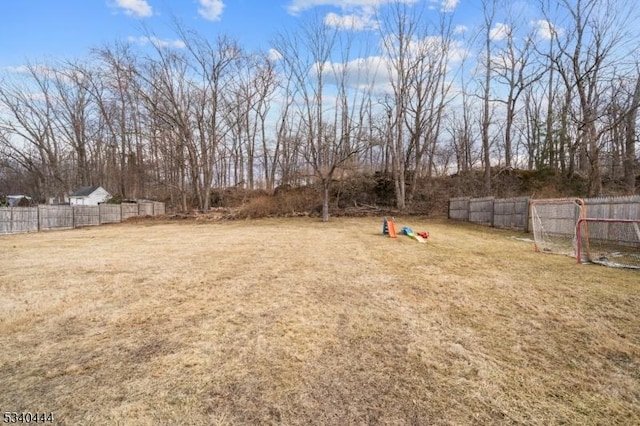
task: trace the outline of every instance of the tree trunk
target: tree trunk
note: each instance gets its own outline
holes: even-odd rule
[[[324,179],[322,180],[323,190],[323,194],[322,217],[322,222],[328,222],[329,220],[329,195],[330,183],[330,179]]]
[[[491,92],[490,88],[491,82],[491,34],[490,29],[493,22],[495,2],[493,2],[491,11],[488,10],[487,4],[483,4],[485,16],[485,22],[487,26],[484,42],[486,67],[483,85],[483,106],[481,128],[481,134],[484,164],[484,189],[486,195],[491,195],[492,190],[491,179],[490,146],[490,126],[491,122],[490,111],[490,98]]]
[[[628,113],[626,120],[625,147],[625,153],[623,162],[624,170],[624,179],[626,190],[629,194],[635,194],[636,168],[635,164],[636,158],[635,144],[636,142],[636,123],[640,101],[640,75],[637,80],[636,85],[632,99],[631,108]]]

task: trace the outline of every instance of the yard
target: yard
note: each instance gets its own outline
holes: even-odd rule
[[[396,222],[432,234],[425,245],[400,235],[396,240],[380,236],[381,218],[335,219],[326,225],[310,218],[243,221],[141,221],[66,231],[0,236],[0,412],[52,412],[58,424],[462,424],[640,424],[640,272],[577,264],[573,258],[534,253],[530,235],[438,220],[400,219]]]

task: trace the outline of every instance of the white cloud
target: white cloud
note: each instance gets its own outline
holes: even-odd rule
[[[469,50],[465,48],[463,43],[455,40],[446,41],[440,36],[428,36],[422,39],[412,41],[410,45],[410,49],[416,57],[426,56],[430,58],[439,58],[442,53],[446,51],[446,58],[449,63],[454,62],[459,62],[467,58],[469,54]]]
[[[453,40],[450,46],[448,55],[449,61],[454,62],[459,62],[467,59],[471,54],[468,48],[461,42]]]
[[[435,5],[439,5],[440,6],[440,10],[441,12],[450,13],[454,11],[458,5],[459,1],[460,0],[430,0],[431,3]]]
[[[158,48],[165,48],[170,47],[177,48],[181,49],[185,47],[185,43],[180,40],[163,40],[158,38],[154,36],[143,36],[137,37],[129,36],[128,41],[144,46],[144,45],[151,44]]]
[[[539,20],[531,22],[535,29],[537,36],[542,39],[550,40],[555,33],[556,37],[563,34],[563,29],[555,27],[552,23],[546,20]]]
[[[116,0],[115,3],[116,6],[124,10],[125,14],[132,16],[141,17],[150,17],[153,13],[152,9],[146,0]]]
[[[272,48],[273,49],[269,49],[268,54],[268,58],[273,61],[280,61],[283,57],[281,53],[277,50]]]
[[[325,16],[324,21],[326,25],[340,29],[359,31],[370,29],[378,29],[378,23],[371,14],[365,12],[361,14],[353,14],[339,15],[335,13],[329,13]]]
[[[370,56],[355,59],[346,63],[328,62],[324,66],[325,83],[330,84],[339,84],[338,79],[344,76],[348,87],[355,89],[372,89],[374,93],[392,93],[391,81],[396,80],[396,73],[393,62],[390,58],[382,56]],[[448,47],[441,36],[430,36],[412,42],[408,48],[416,55],[426,55],[437,60],[437,56],[446,51],[446,60],[449,65],[462,61],[468,56],[469,52],[462,43],[455,41],[449,41]],[[311,73],[316,72],[313,66]]]
[[[346,63],[325,63],[324,70],[325,79],[327,84],[339,84],[339,78],[345,77],[347,86],[354,89],[367,89],[371,88],[374,92],[383,93],[390,91],[390,76],[392,72],[392,68],[387,58],[375,56],[361,58],[355,59]]]
[[[454,34],[457,35],[461,35],[467,32],[468,31],[468,27],[464,25],[457,25],[454,29]]]
[[[26,65],[22,65],[20,66],[9,66],[5,68],[8,73],[22,74],[26,74],[29,73],[29,69]]]
[[[457,8],[459,1],[460,0],[443,0],[442,9],[443,12],[452,12]]]
[[[49,76],[53,75],[53,70],[46,65],[42,64],[36,64],[32,65],[8,66],[4,68],[8,73],[15,74],[23,74],[27,75],[34,74],[40,76]]]
[[[500,71],[511,70],[519,70],[522,66],[522,60],[512,58],[508,53],[504,52],[499,52],[495,55],[493,55],[490,59],[492,65],[492,69]]]
[[[500,41],[505,40],[508,36],[511,30],[508,24],[501,23],[497,23],[490,31],[489,35],[492,41]]]
[[[291,0],[287,8],[288,12],[293,15],[296,15],[306,10],[322,6],[331,6],[346,10],[357,8],[365,8],[371,10],[379,6],[388,2],[390,0]],[[420,0],[399,0],[400,2],[410,4],[418,2]]]
[[[287,11],[292,15],[297,15],[307,10],[319,7],[332,7],[340,9],[341,13],[328,12],[324,19],[325,24],[335,28],[346,30],[359,31],[379,28],[379,24],[375,17],[375,12],[377,8],[388,4],[391,0],[290,0],[287,6]],[[431,2],[440,6],[442,11],[449,12],[453,11],[459,2],[459,0],[428,0]],[[420,2],[422,0],[393,0],[394,1],[410,5]]]
[[[199,0],[200,7],[197,12],[205,19],[211,21],[220,21],[225,5],[222,0]]]

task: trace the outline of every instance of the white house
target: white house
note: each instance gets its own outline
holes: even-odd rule
[[[69,195],[69,203],[72,205],[97,205],[111,198],[111,196],[105,189],[100,186],[91,186],[89,187],[81,187],[75,192]]]

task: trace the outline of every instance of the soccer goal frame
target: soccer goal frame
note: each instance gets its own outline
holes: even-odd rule
[[[607,266],[640,269],[640,219],[585,218],[581,218],[576,225],[577,242],[576,247],[576,259],[579,264],[588,263],[595,263]]]
[[[530,216],[534,239],[534,249],[538,252],[576,256],[577,238],[577,225],[580,219],[586,218],[586,209],[584,201],[580,198],[557,198],[553,199],[530,200]]]

